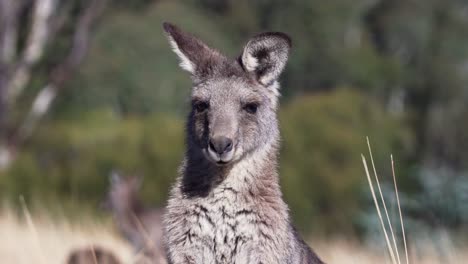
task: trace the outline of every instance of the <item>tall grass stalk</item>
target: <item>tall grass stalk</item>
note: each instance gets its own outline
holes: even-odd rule
[[[392,173],[394,184],[396,200],[397,200],[397,204],[399,212],[400,222],[402,232],[404,247],[406,260],[406,264],[409,264],[409,260],[407,247],[405,231],[403,219],[402,215],[401,208],[398,191],[396,180],[395,172],[393,155],[390,155],[391,161]]]
[[[376,197],[373,185],[370,175],[366,160],[363,154],[361,154],[362,160],[365,170],[371,192],[376,209],[379,218],[381,223],[382,230],[383,230],[388,249],[389,253],[391,257],[392,261],[393,264],[396,264],[395,256],[385,227],[378,202]]]
[[[370,175],[369,170],[365,156],[361,154],[362,159],[369,186],[376,209],[381,225],[385,238],[389,253],[393,264],[401,264],[398,248],[390,217],[389,216],[384,197],[381,189],[380,184],[374,162],[371,148],[369,138],[366,136],[369,153],[374,174],[374,176],[383,206],[392,238],[393,242],[393,248],[390,241],[380,208],[379,203],[376,196],[374,186]],[[394,165],[393,155],[390,155],[391,160],[392,174],[396,197],[399,214],[405,252],[406,264],[409,264],[409,260],[404,225],[398,191],[396,180]]]
[[[378,178],[378,176],[375,165],[371,148],[369,139],[370,138],[366,137],[367,143],[368,148],[370,157],[375,179],[377,185],[381,200],[384,210],[386,218],[390,231],[390,233],[392,237],[394,249],[394,253],[396,254],[396,259],[398,264],[401,264],[399,253],[393,228],[388,212],[385,200],[381,189],[380,182]]]
[[[23,212],[26,218],[26,221],[29,228],[34,237],[34,241],[38,249],[38,252],[43,252],[36,227],[33,221],[32,217],[28,208],[26,204],[25,200],[23,196],[20,196],[20,201]],[[46,260],[45,255],[41,254],[39,255],[40,263],[43,264],[47,264]]]

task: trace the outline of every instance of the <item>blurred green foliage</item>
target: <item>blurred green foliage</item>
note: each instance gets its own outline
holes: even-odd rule
[[[123,120],[117,117],[109,111],[98,111],[89,113],[79,119],[54,122],[43,126],[34,137],[29,148],[23,151],[15,164],[0,176],[0,193],[9,196],[12,201],[23,195],[27,200],[39,198],[49,200],[57,199],[72,200],[90,203],[96,207],[104,198],[109,184],[108,177],[113,169],[118,169],[127,173],[145,176],[145,183],[142,194],[147,199],[160,204],[164,203],[169,184],[173,181],[176,169],[182,157],[183,143],[183,126],[179,119],[159,115],[143,118],[127,118]]]
[[[182,99],[189,95],[191,83],[188,75],[180,70],[177,58],[171,50],[161,26],[164,21],[172,21],[177,16],[177,23],[187,31],[197,32],[200,37],[208,40],[211,45],[232,51],[232,45],[225,33],[200,12],[195,12],[193,7],[181,4],[177,1],[163,1],[150,8],[133,13],[120,10],[112,12],[96,34],[96,39],[90,52],[89,58],[82,68],[76,79],[65,92],[58,103],[56,114],[62,116],[81,114],[83,107],[91,107],[98,108],[104,105],[112,108],[118,114],[145,114],[156,111],[163,112],[169,112],[181,115],[185,112],[186,102]]]
[[[401,191],[414,197],[425,197],[425,175],[440,175],[434,167],[451,168],[455,178],[466,177],[468,166],[468,146],[466,121],[468,117],[467,69],[468,55],[468,7],[466,2],[458,0],[394,0],[369,1],[365,0],[293,0],[289,1],[205,0],[200,1],[152,0],[127,1],[115,0],[98,27],[87,59],[74,79],[62,90],[49,114],[10,169],[0,173],[0,194],[15,201],[20,194],[29,201],[39,198],[59,205],[69,201],[96,207],[105,195],[110,171],[117,169],[146,176],[142,193],[146,201],[162,205],[175,175],[184,150],[183,124],[191,84],[188,75],[179,69],[177,58],[171,51],[161,27],[162,21],[171,21],[232,57],[239,55],[243,44],[255,33],[265,30],[284,31],[292,36],[293,46],[289,62],[282,77],[282,107],[280,113],[282,135],[281,170],[282,187],[296,222],[302,230],[325,234],[359,232],[359,213],[373,206],[366,195],[368,191],[359,154],[366,152],[365,135],[371,139],[377,164],[389,164],[389,156],[392,152],[396,158]],[[47,60],[39,66],[23,100],[25,104],[34,97],[47,71],[68,41],[59,38],[46,53]],[[378,169],[384,178],[389,175],[389,166],[382,166]],[[431,207],[422,205],[418,211],[432,211]]]
[[[78,119],[57,121],[44,125],[33,138],[29,148],[23,152],[18,160],[10,170],[0,177],[0,192],[13,200],[22,195],[28,200],[40,197],[47,200],[60,199],[64,202],[68,201],[83,202],[97,206],[103,199],[108,187],[108,176],[112,170],[119,169],[127,173],[143,175],[145,179],[142,195],[147,202],[163,205],[170,185],[175,179],[184,149],[184,137],[183,120],[174,116],[157,114],[144,117],[119,118],[110,111],[89,112]],[[368,135],[376,142],[377,158],[402,144],[401,123],[391,118],[371,99],[349,89],[340,89],[333,93],[300,98],[291,101],[283,107],[280,113],[283,137],[281,161],[281,177],[286,198],[289,202],[296,221],[303,230],[311,231],[314,226],[322,232],[329,232],[336,229],[352,232],[354,224],[351,220],[359,210],[358,196],[363,179],[359,154],[365,150],[364,135]]]
[[[354,230],[356,213],[362,208],[361,202],[358,196],[365,181],[359,153],[367,153],[365,136],[369,136],[372,142],[376,163],[388,163],[390,152],[400,150],[397,155],[405,155],[403,145],[408,139],[401,122],[387,115],[381,107],[369,98],[351,90],[342,88],[335,92],[311,96],[306,96],[290,102],[281,112],[283,142],[281,156],[281,175],[286,199],[292,208],[292,212],[299,226],[309,231],[313,230],[317,233],[328,234],[338,230],[350,232]],[[389,171],[381,170],[382,176]]]

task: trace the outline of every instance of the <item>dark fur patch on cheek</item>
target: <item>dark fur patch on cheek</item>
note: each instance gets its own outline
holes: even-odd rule
[[[206,144],[207,141],[208,143],[209,129],[209,125],[208,118],[206,113],[200,114],[192,113],[192,120],[194,120],[192,124],[193,128],[192,127],[193,135],[193,136],[197,144],[198,145],[203,148]]]

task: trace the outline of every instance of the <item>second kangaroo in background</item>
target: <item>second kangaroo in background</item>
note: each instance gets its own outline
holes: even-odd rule
[[[145,208],[140,200],[138,195],[142,182],[141,177],[132,176],[124,177],[114,172],[110,177],[111,185],[107,199],[106,204],[113,213],[114,219],[120,231],[126,239],[128,239],[137,252],[142,253],[144,257],[152,260],[151,263],[162,264],[167,263],[163,248],[162,227],[162,221],[163,209],[159,208]]]

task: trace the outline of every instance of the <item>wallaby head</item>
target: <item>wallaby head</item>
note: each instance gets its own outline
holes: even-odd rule
[[[136,263],[165,263],[165,256],[162,244],[162,219],[163,210],[160,208],[145,207],[141,202],[138,196],[142,183],[142,177],[134,176],[130,176],[122,177],[118,172],[112,172],[110,179],[110,188],[105,206],[112,211],[116,223],[119,230],[141,256],[153,260],[148,262],[139,261]]]
[[[198,155],[212,163],[222,166],[234,163],[253,153],[262,147],[275,144],[279,136],[276,112],[279,93],[278,77],[283,70],[287,61],[291,43],[290,39],[285,33],[271,32],[259,34],[248,41],[238,59],[229,59],[218,51],[210,47],[197,38],[182,31],[174,25],[164,23],[163,27],[166,32],[173,49],[180,59],[182,68],[190,73],[193,81],[191,96],[192,109],[189,115],[188,130],[188,143],[189,155]]]
[[[179,177],[171,192],[164,219],[165,242],[169,263],[177,264],[196,263],[322,263],[298,235],[291,224],[287,206],[283,200],[278,180],[277,161],[279,133],[277,115],[279,89],[278,78],[285,66],[291,45],[290,38],[283,33],[272,32],[259,34],[248,41],[237,59],[229,59],[218,51],[209,47],[200,40],[165,22],[164,27],[172,47],[181,60],[181,67],[191,74],[193,82],[191,97],[192,106],[187,123],[187,153],[180,169]]]
[[[90,246],[90,247],[75,249],[69,255],[66,263],[69,264],[119,264],[121,263],[117,258],[112,252],[97,246]]]
[[[111,210],[123,214],[135,211],[139,206],[138,193],[141,187],[142,181],[141,177],[133,176],[122,177],[118,172],[112,172],[110,179],[110,188],[107,199],[105,202],[106,207]]]

